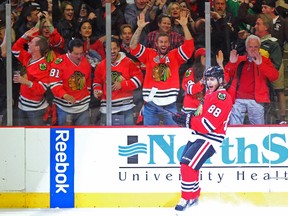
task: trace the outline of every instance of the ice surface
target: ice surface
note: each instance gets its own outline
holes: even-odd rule
[[[62,209],[0,209],[0,215],[15,216],[70,216],[96,216],[109,216],[114,214],[120,216],[136,216],[175,216],[176,214],[173,208],[146,208],[143,207],[139,208],[84,208]],[[248,204],[242,204],[238,205],[210,201],[206,202],[200,202],[198,206],[192,207],[185,212],[178,215],[185,216],[199,216],[213,215],[218,216],[245,216],[243,215],[250,216],[254,215],[269,216],[276,215],[278,216],[287,215],[288,209],[288,205],[285,207],[265,207],[255,206]]]

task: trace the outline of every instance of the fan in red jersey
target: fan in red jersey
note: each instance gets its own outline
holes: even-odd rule
[[[26,73],[22,74],[15,74],[13,78],[13,82],[21,84],[20,89],[20,93],[18,107],[18,125],[44,125],[42,118],[48,105],[45,95],[49,82],[49,71],[50,67],[45,58],[46,53],[49,51],[49,46],[46,39],[40,36],[32,37],[38,30],[37,28],[32,28],[24,33],[24,35],[17,40],[14,44],[12,48],[12,53],[21,63],[26,69]],[[28,51],[25,50],[25,45],[28,45]]]
[[[89,107],[90,97],[91,75],[91,71],[92,69],[90,64],[84,55],[84,49],[83,42],[79,39],[74,39],[69,42],[68,47],[68,53],[59,57],[53,62],[51,66],[50,77],[50,87],[52,92],[54,96],[54,101],[57,106],[57,117],[59,125],[89,125],[90,123]]]
[[[120,44],[118,40],[112,37],[111,42],[111,71],[112,103],[112,119],[121,119],[121,122],[116,123],[122,125],[135,125],[133,114],[135,105],[133,102],[133,91],[142,86],[143,76],[141,70],[137,67],[135,63],[122,52],[120,52]],[[106,66],[106,58],[100,62],[95,71],[95,74],[93,83],[94,95],[96,98],[101,99],[101,108],[100,106],[101,117],[100,124],[105,126],[106,122],[107,107],[106,109],[107,101],[107,96],[106,91],[107,87]],[[112,125],[117,124],[115,123],[112,120]]]
[[[157,50],[151,48],[147,48],[139,43],[139,38],[144,27],[149,23],[145,21],[144,15],[140,14],[137,23],[138,27],[134,34],[130,43],[131,54],[137,57],[139,61],[140,61],[146,65],[146,71],[142,90],[143,98],[145,102],[143,111],[144,121],[144,125],[159,125],[161,119],[164,125],[176,125],[172,118],[170,112],[177,112],[176,102],[180,87],[179,72],[179,67],[191,57],[194,50],[194,40],[187,26],[188,20],[188,16],[187,12],[181,12],[181,17],[177,20],[183,29],[185,37],[184,43],[178,48],[169,51],[170,42],[169,41],[169,35],[165,33],[160,33],[157,35],[156,44]]]

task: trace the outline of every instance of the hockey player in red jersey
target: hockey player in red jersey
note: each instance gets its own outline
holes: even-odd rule
[[[208,158],[210,158],[215,152],[214,145],[221,145],[221,144],[225,137],[229,118],[232,107],[232,100],[230,96],[224,88],[224,73],[222,68],[218,66],[208,67],[204,73],[204,77],[207,90],[205,95],[203,104],[200,104],[195,114],[195,116],[190,114],[181,113],[173,115],[173,119],[178,124],[190,128],[192,136],[191,137],[186,145],[181,158],[180,165],[180,170],[182,178],[181,181],[181,197],[180,201],[175,208],[176,211],[182,211],[198,203],[198,199],[200,195],[199,176],[199,170]]]
[[[32,35],[39,29],[33,28],[25,32],[14,44],[12,48],[12,53],[21,63],[26,69],[26,73],[21,75],[14,75],[13,80],[16,83],[20,83],[20,93],[18,106],[19,108],[18,113],[18,117],[19,125],[44,125],[42,118],[48,105],[45,97],[45,93],[49,84],[49,72],[50,68],[45,58],[46,53],[49,51],[49,46],[46,39],[40,36],[32,37]],[[24,48],[28,43],[28,51]]]
[[[50,79],[50,87],[52,92],[54,96],[54,101],[57,106],[57,119],[59,125],[90,125],[89,105],[90,99],[91,73],[92,68],[88,61],[84,55],[83,42],[79,39],[74,39],[69,42],[68,46],[68,50],[67,54],[64,54],[59,57],[51,64]]]

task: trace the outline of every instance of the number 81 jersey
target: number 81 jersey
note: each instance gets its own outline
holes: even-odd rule
[[[79,113],[84,111],[88,109],[90,100],[91,76],[91,66],[85,56],[83,56],[79,64],[75,64],[70,58],[68,54],[64,54],[59,57],[51,64],[50,77],[50,87],[53,94],[55,96],[54,101],[56,105],[66,112],[73,113]],[[67,93],[75,98],[76,102],[75,104],[71,104],[62,97]]]
[[[192,134],[197,135],[199,139],[207,139],[214,143],[222,143],[225,137],[230,114],[232,109],[232,104],[233,106],[232,100],[229,94],[225,89],[221,88],[211,93],[208,91],[205,96],[203,105],[202,110],[202,114],[198,116],[192,118],[190,123],[190,127],[192,130]]]

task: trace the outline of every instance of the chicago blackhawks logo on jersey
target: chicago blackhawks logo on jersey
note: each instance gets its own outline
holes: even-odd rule
[[[111,71],[111,81],[113,85],[116,81],[119,82],[120,82],[124,79],[120,72],[115,71]]]
[[[189,77],[192,73],[192,71],[193,70],[190,69],[186,70],[185,75],[185,77]]]
[[[43,63],[39,65],[39,69],[42,71],[46,70],[47,68],[47,64],[45,63]]]
[[[64,60],[62,58],[58,58],[55,60],[55,64],[59,64]]]
[[[86,85],[86,80],[84,75],[79,71],[75,71],[71,76],[68,81],[69,85],[69,86],[73,91],[78,90],[82,90]]]
[[[153,71],[153,76],[154,80],[158,82],[159,81],[164,81],[168,80],[171,76],[171,72],[169,67],[164,63],[159,63],[159,64],[154,66]]]
[[[225,100],[226,98],[226,94],[224,94],[220,92],[218,94],[218,99],[221,100]]]

